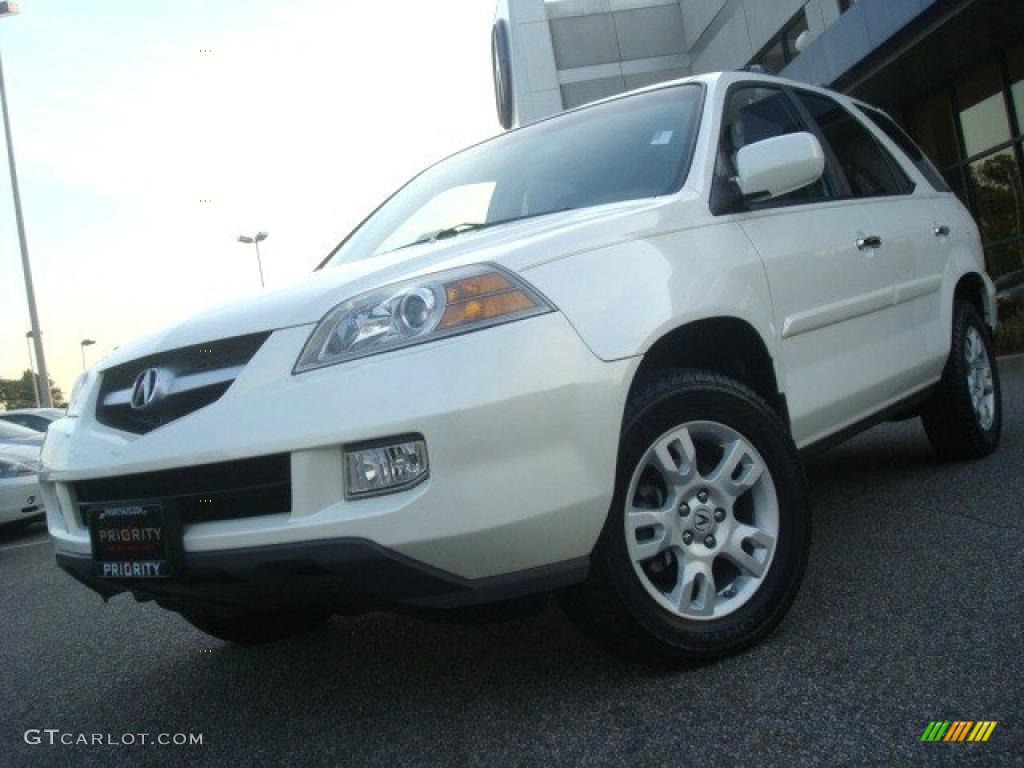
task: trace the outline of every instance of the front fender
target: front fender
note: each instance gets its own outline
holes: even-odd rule
[[[771,297],[762,261],[739,226],[726,221],[716,224],[633,239],[537,265],[524,271],[524,276],[556,304],[599,358],[608,361],[644,354],[661,336],[676,328],[698,320],[715,317],[733,317],[745,321],[758,332],[772,356],[776,358],[778,339],[772,315]]]

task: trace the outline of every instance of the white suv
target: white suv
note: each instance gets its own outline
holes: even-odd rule
[[[127,591],[178,612],[209,634],[242,643],[272,639],[316,626],[329,616],[378,608],[448,609],[556,592],[572,616],[611,646],[650,661],[703,660],[735,652],[765,637],[794,600],[807,558],[811,522],[800,455],[836,442],[881,419],[919,414],[940,457],[979,458],[996,449],[1002,424],[999,382],[990,340],[996,312],[976,225],[914,143],[883,113],[835,93],[767,76],[725,72],[664,84],[571,111],[480,144],[430,167],[399,190],[334,250],[308,282],[206,313],[116,351],[80,379],[67,417],[50,426],[43,453],[45,506],[60,565],[103,597]]]

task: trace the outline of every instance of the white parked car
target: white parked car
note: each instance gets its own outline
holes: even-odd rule
[[[0,422],[6,422],[22,426],[37,432],[45,432],[51,423],[65,415],[64,409],[56,408],[27,408],[0,412]]]
[[[883,419],[920,413],[936,453],[948,459],[980,458],[997,448],[1001,422],[1000,388],[990,336],[997,318],[975,223],[920,151],[885,114],[835,93],[767,76],[726,72],[660,85],[588,106],[503,135],[440,162],[401,188],[334,250],[309,282],[203,314],[119,350],[89,371],[76,387],[68,417],[51,425],[43,452],[46,507],[59,565],[104,596],[126,591],[155,600],[217,637],[249,643],[315,627],[329,615],[383,607],[448,608],[556,591],[573,617],[611,646],[650,661],[709,659],[738,651],[764,638],[792,604],[808,559],[810,516],[801,458]]]
[[[40,467],[39,458],[44,436],[37,431],[0,419],[0,527],[14,528],[43,519],[43,503],[37,476]]]

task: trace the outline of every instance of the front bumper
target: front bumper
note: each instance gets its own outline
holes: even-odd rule
[[[43,452],[48,523],[63,565],[76,564],[90,555],[89,535],[79,516],[74,482],[283,453],[290,454],[292,499],[290,513],[189,524],[184,527],[185,565],[256,548],[357,540],[465,583],[576,561],[590,554],[603,525],[613,489],[621,415],[636,359],[605,363],[593,355],[561,314],[554,313],[295,376],[290,371],[312,327],[293,327],[274,332],[220,400],[143,436],[106,428],[94,420],[95,391],[85,399],[81,417],[64,419],[51,426]],[[360,500],[345,500],[341,451],[346,444],[415,432],[426,438],[431,468],[428,480],[404,492]]]
[[[363,539],[343,538],[214,552],[185,553],[184,577],[176,580],[113,580],[97,578],[91,556],[57,552],[57,565],[105,598],[130,590],[139,599],[153,599],[170,608],[185,608],[194,603],[225,608],[330,610],[339,613],[358,612],[380,607],[450,609],[508,600],[577,583],[587,576],[590,560],[586,557],[516,573],[470,580],[430,567]]]
[[[43,514],[43,500],[41,491],[36,475],[28,476],[5,480],[0,483],[0,524],[4,524],[41,518]]]

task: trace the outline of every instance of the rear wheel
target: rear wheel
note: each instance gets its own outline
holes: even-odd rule
[[[188,622],[201,631],[218,639],[238,644],[251,645],[270,642],[313,631],[327,622],[330,617],[329,613],[304,611],[296,612],[252,612],[226,613],[201,609],[187,609],[180,612]]]
[[[989,455],[997,448],[1001,436],[1002,410],[1000,380],[990,334],[976,308],[968,302],[958,302],[954,308],[951,350],[940,383],[922,411],[922,420],[931,445],[942,458],[950,460],[976,459]]]
[[[754,393],[737,382],[712,373],[686,371],[660,374],[635,390],[628,405],[621,441],[616,491],[609,517],[593,557],[592,573],[588,582],[563,594],[563,605],[580,625],[613,649],[647,663],[703,661],[738,652],[759,641],[781,620],[796,594],[806,563],[810,537],[810,517],[802,469],[796,450],[775,413]]]

